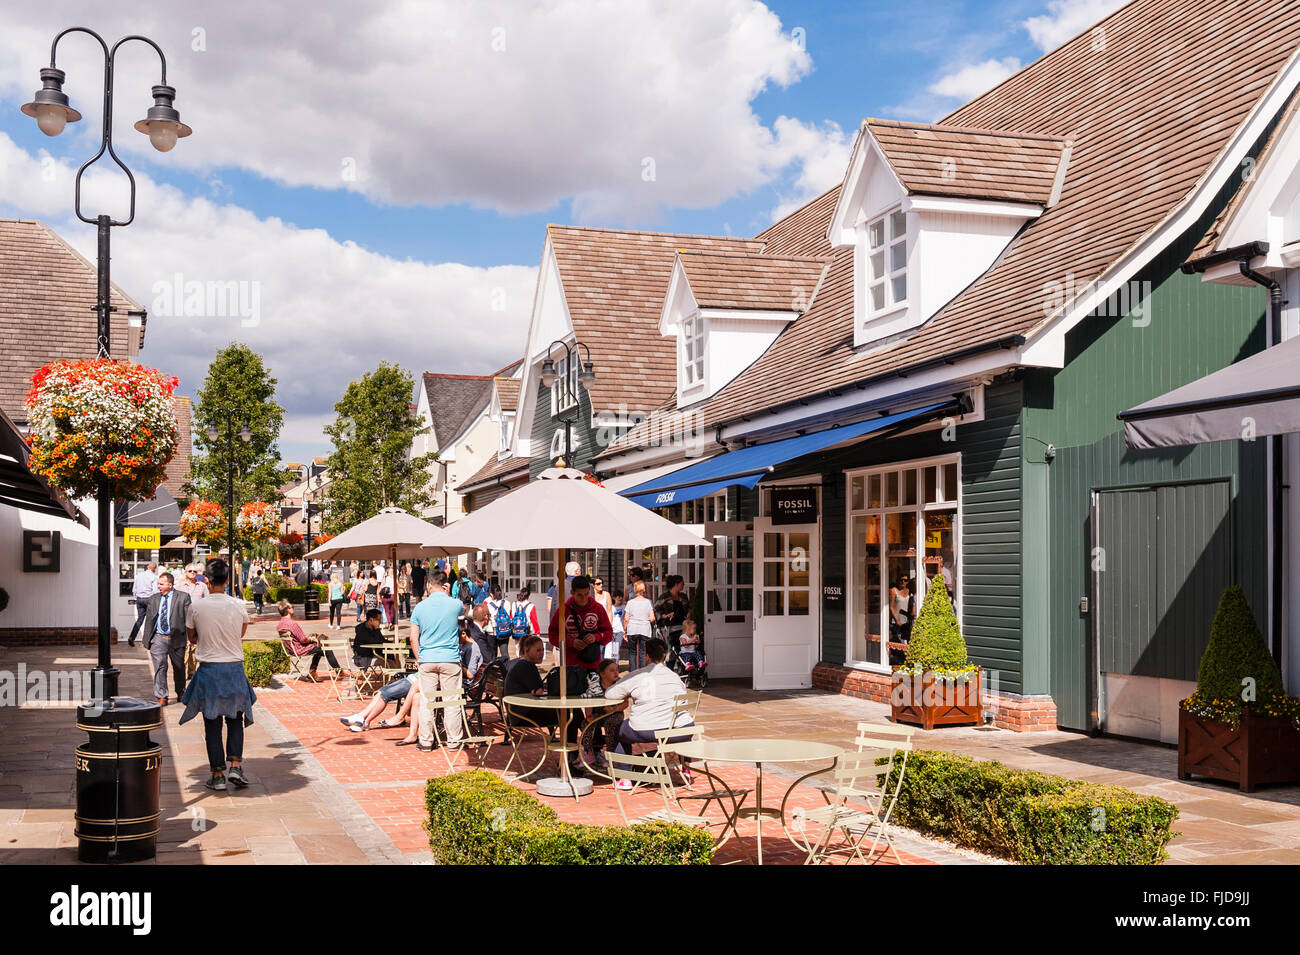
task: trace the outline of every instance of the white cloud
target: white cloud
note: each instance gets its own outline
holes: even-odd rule
[[[966,65],[946,74],[928,86],[928,91],[935,96],[956,99],[963,102],[971,100],[990,89],[1018,70],[1021,65],[1019,60],[1013,56],[1000,59],[989,59],[979,63]]]
[[[1127,0],[1049,0],[1047,14],[1027,19],[1022,24],[1037,47],[1045,52],[1056,48],[1124,5]]]
[[[307,9],[299,5],[184,0],[161,7],[107,7],[96,0],[50,0],[24,24],[11,16],[0,34],[0,90],[10,99],[30,97],[54,32],[65,23],[91,21],[108,37],[136,31],[158,40],[169,57],[169,80],[178,90],[176,106],[195,131],[166,160],[201,172],[237,166],[284,184],[357,191],[377,201],[400,203],[469,203],[508,212],[543,210],[572,197],[578,218],[607,221],[669,206],[707,207],[770,182],[792,157],[779,132],[764,126],[749,104],[766,86],[792,84],[811,69],[811,57],[785,32],[776,14],[753,0],[591,3],[562,0],[534,3],[392,0],[363,4],[321,0]],[[151,154],[145,139],[127,128],[135,104],[142,115],[158,71],[155,55],[139,44],[123,47],[116,86],[120,149]],[[80,135],[93,134],[98,123],[99,52],[86,37],[70,36],[60,46],[59,65],[68,72],[67,91],[86,116]]]
[[[794,195],[784,196],[771,214],[772,220],[776,221],[791,213],[828,189],[842,181],[854,141],[836,124],[829,121],[819,126],[802,123],[798,120],[783,116],[774,123],[779,149],[786,158],[786,163],[798,163],[799,171],[793,181]]]
[[[504,264],[486,268],[395,259],[334,238],[322,229],[299,229],[276,218],[260,218],[246,209],[191,196],[138,174],[137,220],[129,227],[113,230],[112,264],[114,281],[150,310],[142,360],[181,377],[181,393],[194,394],[215,351],[235,339],[262,353],[279,381],[278,398],[287,410],[285,440],[326,450],[319,430],[348,382],[386,359],[414,372],[484,373],[517,358],[525,335],[537,268]],[[0,133],[0,210],[45,221],[93,262],[95,255],[95,230],[70,216],[73,166],[30,155]],[[169,299],[179,273],[182,290],[191,281],[223,291],[232,282],[246,305],[258,305],[255,325],[252,309],[222,308],[222,300],[205,298],[196,315]],[[87,174],[84,191],[86,210],[115,209],[123,207],[121,179],[97,171]]]

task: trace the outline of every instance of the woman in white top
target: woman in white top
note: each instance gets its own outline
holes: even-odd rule
[[[911,596],[906,578],[899,578],[893,582],[889,590],[890,632],[891,639],[897,641],[903,638],[905,629],[910,622],[908,611]]]
[[[633,743],[656,743],[655,730],[693,726],[693,721],[687,712],[681,712],[673,723],[673,702],[675,697],[686,692],[682,679],[664,664],[668,654],[667,642],[658,636],[646,640],[645,651],[651,665],[629,674],[604,690],[606,700],[629,700],[625,718],[620,726],[617,753],[629,754]],[[619,788],[630,788],[630,781],[619,780]],[[680,741],[670,737],[669,742]],[[690,737],[682,736],[680,742]]]
[[[644,581],[636,581],[634,585],[634,597],[628,602],[624,611],[624,626],[629,647],[629,669],[633,672],[646,666],[646,644],[651,635],[655,617],[651,602],[646,596],[646,589]]]

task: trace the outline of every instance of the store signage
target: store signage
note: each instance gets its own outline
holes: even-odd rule
[[[158,549],[161,545],[161,528],[151,528],[126,527],[124,531],[123,545],[124,549]]]
[[[823,606],[829,608],[843,607],[845,602],[845,580],[843,576],[829,575],[824,578],[823,585]]]
[[[816,523],[818,519],[817,492],[816,487],[775,487],[770,490],[769,511],[773,525],[795,525]]]
[[[61,531],[38,531],[24,530],[23,535],[23,572],[28,573],[58,573],[60,569]]]

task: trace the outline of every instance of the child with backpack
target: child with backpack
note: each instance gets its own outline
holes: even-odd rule
[[[541,634],[535,607],[531,604],[530,597],[531,593],[530,588],[525,586],[518,592],[516,600],[513,605],[511,619],[511,637],[515,640],[516,652],[516,658],[519,654],[521,643],[528,636]]]
[[[490,595],[485,602],[496,646],[496,659],[505,659],[509,658],[509,643],[513,633],[513,625],[514,605],[504,597],[500,585],[493,585],[490,591]]]

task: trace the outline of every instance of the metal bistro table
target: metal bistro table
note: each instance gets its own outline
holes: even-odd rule
[[[518,721],[536,729],[548,728],[536,723],[526,715],[515,713],[516,709],[578,710],[619,705],[623,700],[610,700],[603,697],[583,697],[537,696],[530,694],[515,694],[504,697],[501,702],[510,713],[512,725]],[[593,767],[583,757],[581,742],[588,727],[609,714],[601,713],[589,717],[580,725],[576,743],[569,743],[565,740],[567,723],[562,717],[558,727],[561,731],[557,740],[546,738],[542,755],[534,766],[526,772],[521,772],[516,778],[523,779],[536,773],[551,753],[559,753],[560,778],[568,782],[570,791],[576,800],[580,795],[574,787],[568,764],[567,754],[576,751],[583,766],[589,773],[608,779],[613,778]]]
[[[755,805],[748,807],[739,806],[729,825],[734,834],[739,818],[755,818],[757,827],[758,865],[762,865],[762,823],[764,815],[779,819],[785,831],[785,805],[794,789],[806,779],[834,768],[843,752],[841,748],[830,744],[811,741],[777,739],[743,738],[739,739],[697,740],[672,745],[673,751],[683,757],[710,763],[752,764],[756,768]],[[799,763],[830,758],[832,765],[814,770],[799,777],[787,789],[779,808],[764,807],[763,802],[763,763]],[[725,787],[725,782],[704,769],[695,769]]]

